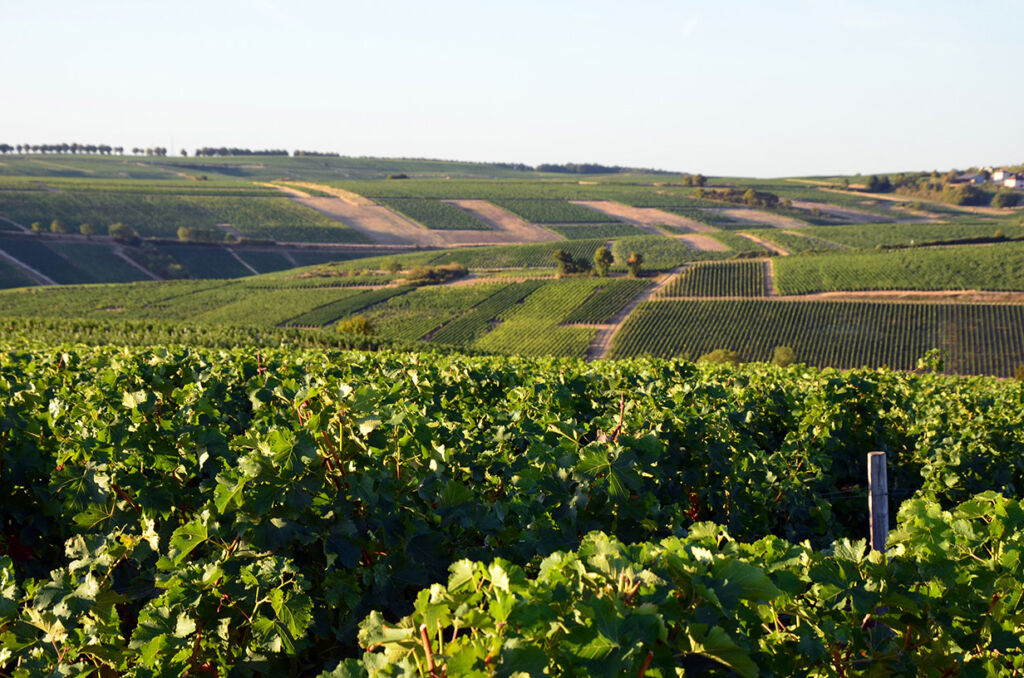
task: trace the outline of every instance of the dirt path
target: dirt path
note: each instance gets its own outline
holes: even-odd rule
[[[765,295],[771,297],[778,296],[774,286],[774,261],[770,258],[764,262],[764,285]]]
[[[532,223],[485,200],[445,200],[444,202],[451,204],[465,211],[475,218],[492,227],[492,232],[470,231],[448,231],[444,233],[458,234],[457,241],[473,233],[478,241],[483,237],[496,243],[544,242],[562,240],[563,237],[536,224]]]
[[[680,266],[656,278],[653,284],[635,297],[606,324],[595,326],[599,329],[588,349],[586,358],[587,362],[604,359],[610,349],[612,341],[621,328],[628,317],[638,305],[650,299],[663,290],[675,276],[679,274],[685,267]]]
[[[384,244],[444,248],[451,247],[555,241],[564,240],[561,236],[522,219],[488,202],[479,200],[458,200],[446,201],[464,210],[491,226],[493,230],[434,230],[428,229],[385,207],[373,204],[354,204],[342,198],[327,198],[319,197],[303,198],[293,197],[294,201],[320,212],[357,230],[376,244]]]
[[[781,256],[788,256],[792,253],[782,247],[776,244],[751,234],[742,232],[738,232],[737,235],[758,244],[775,253]]]
[[[254,275],[259,275],[260,273],[248,263],[239,256],[237,252],[230,248],[226,248],[228,253],[244,267],[248,270]]]
[[[748,223],[752,222],[766,225],[776,228],[807,228],[807,223],[794,218],[762,210],[743,208],[703,208],[708,212],[716,213],[742,223]]]
[[[161,280],[161,278],[141,265],[130,257],[126,253],[121,245],[116,245],[112,250],[114,254],[144,275],[153,280]]]
[[[692,233],[711,233],[720,230],[713,227],[682,216],[654,208],[642,208],[634,207],[617,202],[597,200],[598,201],[569,201],[571,202],[623,220],[654,234],[672,236],[677,235],[666,231],[658,226],[665,225],[686,230]]]
[[[32,231],[23,225],[8,218],[0,216],[0,220],[10,224],[20,229],[25,233],[29,233]]]
[[[692,249],[706,251],[731,251],[729,247],[720,241],[708,235],[696,234],[690,234],[686,235],[673,235],[676,239],[684,241],[692,247]]]
[[[19,260],[0,248],[0,259],[6,260],[34,280],[44,285],[57,285],[58,283],[49,277],[32,267]]]
[[[289,181],[276,184],[263,184],[272,186],[286,192],[303,193],[307,197],[311,197],[309,194],[297,189],[306,188],[321,192],[341,199],[353,205],[371,206],[376,204],[373,201],[361,195],[335,187],[311,182],[297,182]]]
[[[265,182],[257,182],[258,185],[274,188],[286,193],[290,196],[295,197],[307,198],[312,197],[310,193],[291,186]]]

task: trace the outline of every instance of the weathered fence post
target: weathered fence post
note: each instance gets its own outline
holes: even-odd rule
[[[869,511],[870,515],[870,538],[871,548],[884,552],[889,529],[888,498],[886,463],[886,452],[876,451],[868,454]]]

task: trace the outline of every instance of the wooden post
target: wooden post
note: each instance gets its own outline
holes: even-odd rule
[[[870,515],[870,542],[873,549],[884,552],[889,529],[888,498],[886,463],[886,452],[876,451],[868,454],[869,511]]]

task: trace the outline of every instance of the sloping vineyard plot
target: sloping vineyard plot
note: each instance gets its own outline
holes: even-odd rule
[[[686,269],[669,284],[661,293],[661,297],[694,297],[765,296],[766,263],[762,261],[739,261],[737,262],[699,262]]]
[[[793,347],[799,361],[818,366],[829,365],[837,367],[886,366],[895,369],[915,369],[918,360],[934,347],[947,351],[946,369],[955,373],[1009,376],[1024,362],[1024,307],[1009,305],[748,300],[667,300],[644,303],[632,313],[612,344],[611,357],[650,356],[688,356],[693,359],[717,349],[737,350],[746,360],[768,361],[776,345]]]

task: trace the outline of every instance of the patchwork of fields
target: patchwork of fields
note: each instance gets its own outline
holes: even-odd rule
[[[812,365],[912,367],[931,347],[946,350],[948,370],[1009,376],[1024,359],[1017,309],[1024,303],[1024,239],[1019,211],[972,213],[939,205],[868,199],[823,182],[711,179],[711,193],[666,176],[609,176],[580,181],[562,176],[528,177],[511,171],[492,179],[479,166],[458,166],[467,174],[436,173],[430,163],[409,160],[411,178],[351,180],[330,174],[335,166],[369,168],[368,164],[270,159],[245,167],[219,159],[172,167],[142,162],[135,171],[105,171],[100,160],[73,157],[53,165],[14,160],[0,176],[0,288],[29,288],[0,293],[0,314],[10,317],[140,320],[269,329],[303,328],[332,333],[334,324],[357,314],[370,318],[378,339],[493,353],[576,356],[699,356],[724,348],[748,360],[769,360],[776,345],[792,347],[798,360]],[[452,284],[417,288],[403,282],[418,266],[462,265],[470,274]],[[578,276],[555,280],[556,254],[586,270],[602,247],[612,255],[609,278]],[[778,195],[776,209],[725,202],[720,195],[739,195],[745,187]],[[679,272],[656,287],[627,276],[632,258],[646,275]],[[114,240],[104,235],[111,224],[123,224],[138,238]],[[913,293],[950,295],[911,300],[900,298]],[[178,242],[194,233],[211,243]],[[82,284],[123,283],[127,285],[76,287]],[[639,294],[656,295],[639,306]]]

